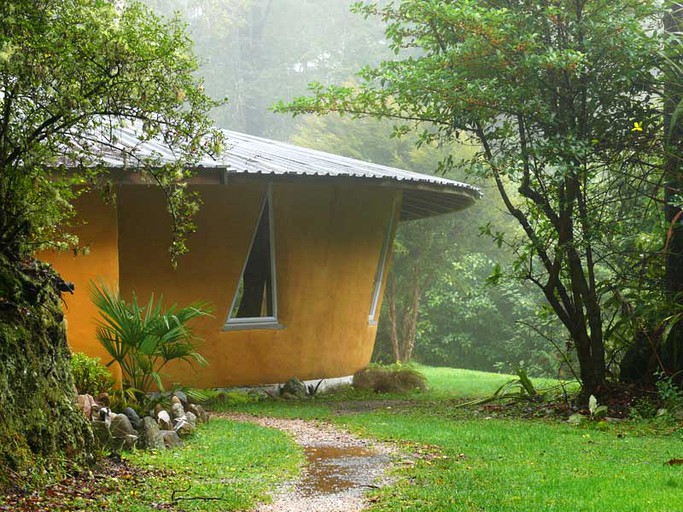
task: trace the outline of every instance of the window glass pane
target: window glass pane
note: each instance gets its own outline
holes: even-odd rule
[[[274,282],[274,254],[271,246],[272,242],[270,200],[268,194],[264,202],[258,224],[254,235],[249,253],[232,305],[228,321],[235,319],[258,318],[274,318],[276,314],[276,298]]]

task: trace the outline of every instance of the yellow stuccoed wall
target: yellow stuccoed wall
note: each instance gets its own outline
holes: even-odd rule
[[[157,188],[138,185],[121,186],[117,201],[118,215],[93,197],[78,205],[83,217],[90,220],[84,231],[91,230],[92,248],[89,256],[50,258],[65,278],[76,281],[78,294],[68,302],[69,342],[74,349],[100,355],[101,350],[94,338],[93,309],[87,298],[87,281],[102,276],[111,283],[118,273],[120,290],[127,299],[134,291],[142,302],[152,294],[163,294],[166,303],[186,304],[200,299],[213,304],[213,318],[196,321],[195,332],[202,338],[201,351],[209,362],[209,367],[192,369],[182,362],[169,368],[167,381],[204,388],[280,382],[295,376],[301,379],[338,377],[351,374],[369,363],[377,327],[368,323],[374,277],[388,224],[398,213],[400,190],[356,184],[274,183],[272,187],[279,318],[284,330],[255,329],[232,331],[222,330],[248,250],[267,186],[263,181],[228,185],[196,185],[191,188],[199,192],[204,203],[196,220],[198,229],[189,239],[190,253],[182,257],[176,270],[171,267],[168,255],[170,229],[163,196]],[[118,237],[118,272],[114,248]]]
[[[89,290],[90,282],[100,279],[110,286],[116,286],[119,280],[117,212],[114,204],[107,204],[98,193],[87,193],[78,198],[75,204],[76,210],[85,214],[73,221],[72,231],[79,235],[79,246],[89,251],[42,252],[36,256],[51,263],[65,281],[74,282],[76,292],[72,295],[66,292],[62,295],[67,322],[67,336],[72,352],[84,352],[93,357],[100,357],[103,363],[107,363],[112,359],[96,340],[95,336],[97,309],[89,300]],[[110,369],[113,375],[118,378],[120,374],[119,366],[113,365]]]
[[[69,344],[73,349],[110,360],[94,338],[96,310],[89,301],[88,290],[90,280],[104,279],[109,285],[118,283],[124,297],[130,298],[133,292],[145,303],[151,294],[163,295],[166,304],[185,304],[202,299],[213,305],[213,317],[194,322],[195,333],[204,339],[199,347],[210,366],[190,368],[183,362],[167,368],[167,382],[202,387],[215,387],[282,382],[295,376],[301,379],[328,378],[349,375],[369,364],[377,327],[368,322],[374,279],[388,223],[399,214],[400,190],[351,184],[279,183],[272,184],[279,319],[284,329],[223,330],[268,185],[264,182],[245,182],[231,185],[196,185],[191,188],[199,192],[204,203],[196,219],[198,229],[189,239],[190,253],[183,257],[174,271],[169,260],[170,229],[163,195],[157,188],[140,185],[121,185],[115,207],[104,203],[96,193],[81,197],[76,207],[85,222],[76,225],[82,243],[91,247],[88,255],[42,253],[68,281],[76,283],[76,295],[65,297]]]

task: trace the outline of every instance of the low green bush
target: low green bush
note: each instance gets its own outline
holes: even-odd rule
[[[412,368],[395,365],[390,366],[371,366],[359,371],[354,374],[353,381],[353,387],[357,389],[370,390],[380,393],[404,393],[418,390],[423,391],[427,391],[426,378],[420,372]]]
[[[105,366],[101,362],[100,358],[96,358],[90,357],[83,353],[77,352],[72,354],[71,363],[71,368],[75,385],[79,394],[88,394],[95,396],[103,392],[111,393],[114,385],[114,380]]]

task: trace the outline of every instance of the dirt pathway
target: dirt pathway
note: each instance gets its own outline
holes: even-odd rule
[[[255,512],[299,512],[304,511],[327,512],[354,512],[363,510],[367,504],[365,494],[370,489],[380,487],[390,482],[386,474],[392,463],[392,455],[397,452],[393,446],[362,439],[327,424],[295,419],[263,418],[242,414],[225,415],[229,419],[254,423],[261,426],[279,429],[292,435],[295,441],[304,448],[307,463],[300,478],[282,485],[274,495],[272,503],[261,505]]]

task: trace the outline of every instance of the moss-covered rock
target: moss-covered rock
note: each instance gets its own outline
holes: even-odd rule
[[[64,321],[58,287],[60,278],[49,266],[34,260],[17,263],[0,256],[0,491],[12,487],[30,488],[62,475],[66,472],[83,466],[92,460],[93,438],[91,428],[76,404],[74,387],[69,364],[70,353],[66,340]]]

